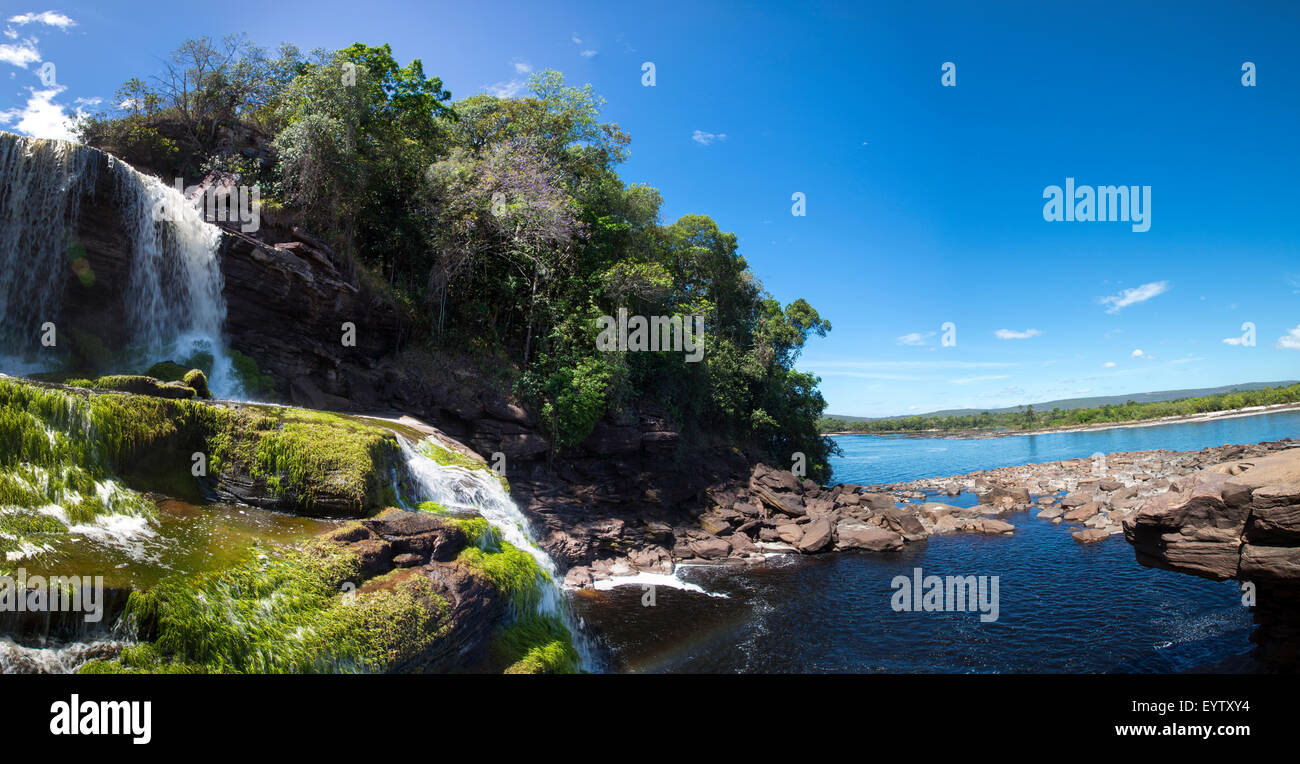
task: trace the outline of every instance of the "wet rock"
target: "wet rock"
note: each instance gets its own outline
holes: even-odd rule
[[[590,570],[585,566],[575,566],[567,571],[563,584],[567,588],[588,588],[592,586],[593,582],[592,576]]]

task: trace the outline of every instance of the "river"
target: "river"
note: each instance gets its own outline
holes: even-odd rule
[[[574,607],[612,653],[611,669],[632,672],[980,672],[984,673],[1175,672],[1243,667],[1252,620],[1235,582],[1215,582],[1139,566],[1129,545],[1118,535],[1094,545],[1079,545],[1063,528],[1035,518],[1031,510],[1003,517],[1017,526],[1012,537],[957,534],[934,537],[891,555],[847,553],[808,557],[782,556],[754,568],[688,567],[679,576],[716,596],[658,586],[651,607],[641,586],[630,586],[578,596]],[[843,454],[833,459],[834,482],[886,483],[1121,451],[1157,449],[1187,450],[1300,436],[1300,411],[1239,418],[1119,429],[967,440],[884,436],[837,436]],[[916,567],[926,575],[999,577],[999,618],[985,624],[974,612],[897,612],[890,606],[895,576],[912,576]],[[976,497],[965,495],[941,501],[970,506]]]

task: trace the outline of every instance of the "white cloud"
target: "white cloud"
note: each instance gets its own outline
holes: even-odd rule
[[[1242,345],[1246,342],[1247,338],[1243,336],[1236,337],[1223,338],[1222,343],[1234,346],[1238,346]]]
[[[1105,312],[1109,313],[1116,313],[1125,307],[1148,300],[1165,292],[1169,289],[1168,281],[1159,281],[1141,285],[1140,287],[1122,290],[1119,294],[1101,298],[1100,302],[1109,306]]]
[[[897,337],[897,345],[918,346],[925,344],[925,340],[930,337],[934,336],[935,332],[928,332],[924,333],[916,332],[907,334]]]
[[[1277,342],[1277,347],[1281,349],[1300,350],[1300,324],[1294,328],[1287,330],[1287,334],[1279,338]]]
[[[578,45],[582,44],[583,40],[575,34],[570,37],[573,43]]]
[[[16,44],[0,44],[0,62],[7,63],[25,69],[28,65],[42,60],[34,40],[28,39]]]
[[[995,332],[995,336],[1000,339],[1006,340],[1017,339],[1025,339],[1039,336],[1042,332],[1039,330],[1030,328],[1024,331],[1020,331],[1005,329],[1000,329]]]
[[[1141,349],[1134,349],[1130,355],[1132,358],[1143,359],[1154,359],[1155,356],[1146,353]]]
[[[23,25],[31,23],[38,23],[56,27],[65,31],[70,27],[75,26],[76,22],[71,18],[59,12],[49,10],[39,13],[29,13],[13,16],[8,19],[9,23]]]
[[[720,133],[716,134],[702,131],[697,129],[692,133],[692,140],[706,146],[716,141],[723,141],[727,137],[725,133]]]
[[[1117,366],[1117,362],[1109,361],[1102,364],[1103,368],[1113,368]]]
[[[527,86],[527,82],[521,78],[513,80],[501,82],[485,87],[485,91],[489,94],[499,98],[507,99],[516,97],[525,90]]]
[[[29,89],[30,95],[25,106],[0,112],[0,125],[12,126],[17,131],[36,138],[75,140],[76,136],[73,130],[76,120],[87,115],[79,108],[74,116],[69,116],[62,105],[55,103],[53,99],[66,88],[60,87],[43,90]]]
[[[527,74],[532,72],[533,68],[529,63],[522,61],[514,61],[512,64],[516,73],[519,74]]]
[[[596,56],[599,51],[591,49],[587,49],[582,51],[578,54],[586,58],[590,58]]]
[[[1092,388],[1080,388],[1075,391],[1076,394],[1084,394],[1092,392]]]

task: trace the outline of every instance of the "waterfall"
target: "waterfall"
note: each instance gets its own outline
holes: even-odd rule
[[[529,522],[494,475],[486,471],[440,464],[421,452],[417,444],[398,436],[409,478],[414,485],[416,502],[434,501],[454,511],[476,512],[498,530],[505,541],[529,553],[550,578],[537,609],[540,614],[560,617],[568,626],[585,671],[599,671],[599,664],[594,646],[584,634],[570,612],[560,585],[561,573],[549,555],[536,544],[531,534]]]
[[[154,363],[168,359],[183,364],[201,352],[212,356],[209,386],[217,397],[233,398],[243,395],[221,333],[226,311],[218,256],[221,234],[181,192],[96,149],[62,141],[32,139],[0,131],[0,358],[9,372],[27,373],[53,365],[17,349],[36,347],[33,341],[46,321],[58,324],[69,265],[78,249],[77,228],[82,203],[94,193],[103,161],[113,179],[113,204],[129,244],[129,277],[121,302],[129,351],[114,362],[120,373],[140,373]]]
[[[61,141],[27,139],[0,131],[0,344],[0,351],[18,343],[18,339],[35,337],[43,321],[58,321],[65,273],[63,255],[79,216],[81,198],[92,191],[97,181],[98,162],[93,150]]]

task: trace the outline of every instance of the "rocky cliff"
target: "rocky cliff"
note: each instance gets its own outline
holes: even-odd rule
[[[1290,447],[1267,455],[1222,462],[1176,480],[1167,491],[1148,500],[1135,515],[1124,523],[1124,533],[1142,564],[1218,580],[1234,579],[1243,583],[1243,602],[1252,605],[1257,628],[1251,639],[1258,645],[1254,656],[1269,668],[1288,671],[1300,670],[1300,448]]]

